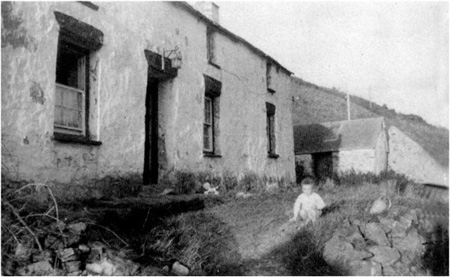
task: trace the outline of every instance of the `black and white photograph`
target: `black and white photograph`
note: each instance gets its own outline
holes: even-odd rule
[[[407,276],[449,276],[449,1],[18,1],[1,1],[1,276]]]

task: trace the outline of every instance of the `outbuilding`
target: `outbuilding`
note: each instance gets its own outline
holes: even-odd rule
[[[297,166],[321,179],[332,177],[333,175],[352,170],[363,173],[371,172],[377,174],[388,169],[388,155],[389,149],[386,130],[385,123],[383,118],[368,118],[346,121],[341,121],[294,126],[294,146]]]

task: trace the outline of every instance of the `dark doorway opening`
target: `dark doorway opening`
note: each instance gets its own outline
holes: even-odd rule
[[[158,181],[158,169],[159,167],[158,156],[158,98],[159,90],[158,92],[159,80],[155,78],[151,78],[149,75],[148,80],[146,94],[146,102],[145,125],[145,136],[144,159],[144,172],[143,181],[144,185],[152,184],[156,184]]]
[[[323,153],[316,153],[312,155],[313,163],[313,172],[317,180],[321,181],[325,181],[328,178],[332,178],[333,172],[333,165],[332,152],[325,152]]]

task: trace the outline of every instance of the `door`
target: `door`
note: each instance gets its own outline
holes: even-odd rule
[[[144,165],[144,172],[143,181],[144,185],[155,184],[158,182],[158,170],[159,166],[158,157],[158,115],[159,111],[158,106],[158,93],[159,95],[158,87],[159,83],[158,79],[149,77],[148,78],[146,97],[145,129]]]

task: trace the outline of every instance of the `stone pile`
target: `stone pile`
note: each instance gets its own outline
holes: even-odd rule
[[[401,275],[427,275],[426,271],[420,267],[420,260],[425,251],[425,239],[418,232],[417,225],[420,221],[416,210],[412,210],[394,219],[393,217],[385,217],[379,216],[375,219],[371,221],[353,220],[354,221],[346,220],[345,224],[334,232],[331,239],[325,243],[323,255],[325,260],[331,264],[337,264],[344,265],[349,271],[349,275],[382,275],[386,276]]]
[[[143,267],[127,258],[127,250],[116,251],[109,248],[104,244],[100,242],[87,242],[83,235],[87,227],[86,223],[75,223],[67,225],[60,221],[50,226],[46,232],[42,237],[40,246],[26,245],[18,243],[15,252],[14,257],[7,262],[2,270],[7,275],[33,276],[40,275],[46,276],[53,275],[86,276],[96,275],[107,276],[124,276],[143,275],[147,276],[152,275],[156,276],[170,274],[175,275],[188,274],[189,270],[178,265],[161,269],[154,267]]]

